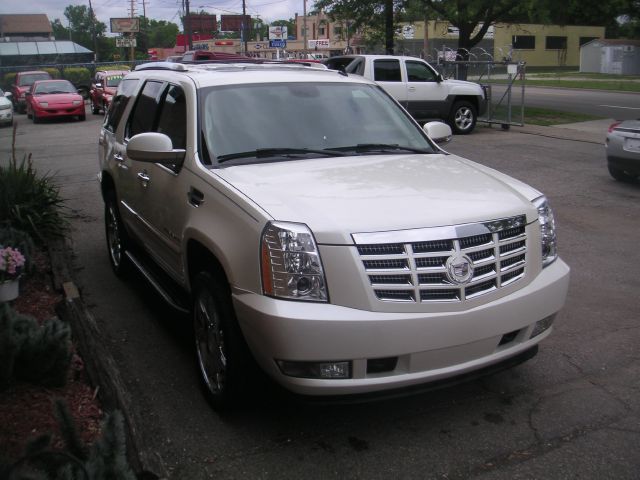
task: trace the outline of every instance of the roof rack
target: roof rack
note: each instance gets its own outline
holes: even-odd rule
[[[135,71],[148,70],[165,70],[178,71],[183,72],[188,70],[182,63],[170,62],[150,62],[135,66]]]

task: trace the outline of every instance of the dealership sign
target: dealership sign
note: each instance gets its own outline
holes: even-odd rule
[[[313,49],[329,49],[330,47],[330,43],[329,39],[318,39],[316,40],[309,40],[308,43],[308,48]]]
[[[139,32],[140,26],[139,18],[125,18],[110,18],[111,30],[112,33],[132,33]]]
[[[286,40],[287,38],[287,27],[285,26],[270,26],[269,29],[269,40]]]

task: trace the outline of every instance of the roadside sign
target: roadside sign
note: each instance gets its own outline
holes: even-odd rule
[[[135,38],[116,38],[116,47],[121,48],[125,48],[136,47],[137,43]]]
[[[319,49],[321,48],[326,49],[330,48],[330,40],[328,39],[319,39],[315,40],[308,40],[308,48],[313,49]]]
[[[286,40],[270,40],[269,43],[269,47],[272,48],[286,48]]]
[[[278,40],[287,39],[287,27],[285,26],[270,26],[269,29],[269,39],[272,40]]]
[[[139,18],[110,18],[111,30],[112,33],[132,33],[139,32],[140,26]]]

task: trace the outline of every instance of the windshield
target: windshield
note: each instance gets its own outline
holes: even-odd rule
[[[42,80],[47,80],[51,78],[49,74],[45,73],[41,73],[37,74],[33,74],[21,75],[19,81],[19,86],[32,86],[35,81]]]
[[[106,78],[106,86],[109,87],[117,87],[123,78],[123,75],[120,75],[116,76],[110,76]]]
[[[38,94],[71,93],[77,93],[75,88],[69,81],[63,80],[57,81],[49,81],[40,83],[36,85],[33,93],[37,95]]]
[[[432,154],[435,150],[425,135],[401,109],[378,87],[370,84],[342,83],[283,83],[279,84],[257,84],[204,88],[201,100],[201,121],[210,159],[246,158],[245,152],[257,152],[250,161],[264,161],[264,150],[273,152],[276,157],[278,151],[308,150],[317,156],[318,151],[327,151],[327,156],[343,155],[347,152],[357,154],[363,152],[361,146],[375,144],[379,152],[381,145],[397,146]]]

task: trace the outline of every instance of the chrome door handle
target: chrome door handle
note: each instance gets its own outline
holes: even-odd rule
[[[148,183],[150,180],[150,176],[145,172],[139,172],[137,175],[138,179],[139,179],[143,182]]]
[[[124,162],[124,159],[122,155],[118,153],[114,153],[113,155],[113,159],[118,162]]]

